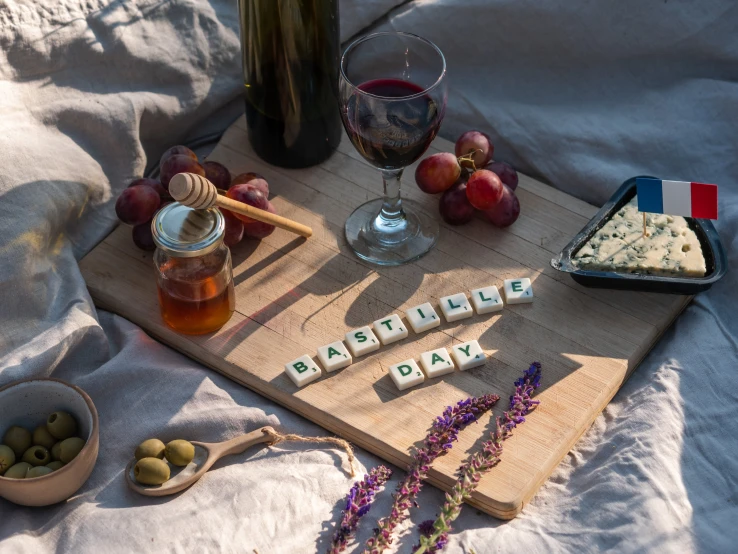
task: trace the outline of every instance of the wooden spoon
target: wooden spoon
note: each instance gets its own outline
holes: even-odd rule
[[[161,485],[155,486],[142,485],[135,480],[134,468],[137,460],[135,458],[129,462],[126,468],[126,475],[128,486],[134,491],[147,496],[163,496],[177,493],[189,487],[202,477],[213,465],[216,461],[225,456],[242,453],[251,446],[261,443],[273,443],[278,435],[272,427],[267,426],[227,441],[219,443],[192,442],[195,448],[195,456],[193,460],[188,466],[181,468],[175,468],[170,479]]]

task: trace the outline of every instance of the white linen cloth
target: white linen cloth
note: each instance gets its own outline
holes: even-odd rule
[[[21,508],[0,499],[0,552],[324,552],[352,480],[347,476],[345,456],[338,451],[288,443],[226,459],[192,489],[171,499],[149,500],[128,491],[121,472],[137,441],[156,434],[184,435],[217,442],[265,424],[307,435],[326,434],[320,428],[148,338],[141,330],[117,316],[94,310],[76,262],[115,226],[114,197],[171,145],[222,128],[241,111],[238,21],[235,0],[152,1],[64,0],[50,4],[24,0],[0,0],[0,237],[0,385],[29,376],[53,376],[73,382],[89,392],[100,412],[101,452],[95,471],[80,492],[66,503],[42,509]],[[736,84],[738,6],[732,1],[580,3],[495,0],[413,0],[396,9],[380,26],[424,34],[441,46],[449,61],[450,102],[442,134],[452,139],[470,126],[491,132],[500,158],[586,200],[602,203],[625,178],[646,172],[666,178],[712,182],[720,184],[720,234],[729,253],[731,272],[685,311],[519,517],[505,524],[465,506],[447,552],[730,552],[738,540],[738,460],[735,371],[738,348],[738,229]],[[400,1],[345,2],[341,2],[343,39],[350,37]],[[415,524],[434,516],[444,495],[427,485],[394,547],[408,553],[416,540]],[[367,538],[377,518],[387,513],[398,472],[362,524],[358,542]],[[367,470],[381,461],[360,450],[358,460]]]

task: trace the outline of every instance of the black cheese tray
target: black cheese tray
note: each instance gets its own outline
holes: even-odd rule
[[[707,290],[727,272],[727,257],[716,230],[711,220],[685,218],[690,228],[695,232],[701,245],[707,268],[706,276],[698,277],[653,275],[581,269],[571,259],[612,216],[636,195],[636,176],[624,182],[620,187],[591,220],[551,262],[553,268],[569,274],[579,284],[589,287],[691,295]]]

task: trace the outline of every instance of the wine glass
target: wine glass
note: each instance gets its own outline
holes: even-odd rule
[[[381,171],[384,185],[384,197],[367,202],[355,210],[346,221],[345,232],[348,243],[360,258],[380,265],[399,265],[418,258],[429,251],[435,244],[439,233],[438,223],[413,202],[401,199],[400,188],[403,169],[421,157],[436,136],[444,116],[447,96],[445,59],[440,49],[431,42],[416,35],[402,32],[380,32],[360,38],[348,46],[341,59],[339,83],[339,97],[343,124],[354,146],[364,159]]]

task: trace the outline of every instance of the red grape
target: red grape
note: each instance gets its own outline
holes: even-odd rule
[[[181,173],[193,173],[204,177],[206,176],[204,168],[196,161],[186,155],[175,154],[166,159],[160,168],[160,178],[162,185],[168,189],[169,182],[174,175]]]
[[[454,186],[444,192],[440,199],[439,206],[440,213],[445,222],[451,225],[461,225],[469,222],[473,218],[475,210],[469,201],[466,194],[467,185],[463,182],[457,182]]]
[[[422,191],[431,194],[439,193],[449,189],[460,176],[461,168],[458,161],[454,155],[450,153],[436,153],[421,161],[417,167],[415,173],[415,179],[417,184]]]
[[[514,191],[518,185],[518,175],[514,168],[508,164],[504,162],[493,161],[486,166],[487,169],[497,174],[503,184],[507,185],[509,187]]]
[[[481,168],[491,160],[494,152],[494,147],[488,135],[479,131],[473,130],[463,133],[457,140],[455,146],[455,153],[457,157],[466,156],[475,151],[472,158],[474,165],[467,161],[460,162],[462,166]]]
[[[198,161],[198,157],[192,150],[185,146],[179,145],[170,148],[164,152],[160,159],[160,168],[168,158],[175,155],[184,155],[190,158],[195,161]]]
[[[248,223],[244,223],[244,236],[261,239],[266,237],[273,233],[276,227],[267,223],[252,220]],[[271,213],[276,213],[276,211],[272,204],[267,199],[267,205],[265,210]]]
[[[501,199],[503,192],[503,185],[498,176],[491,171],[483,169],[474,172],[468,180],[466,192],[470,203],[476,208],[480,210],[488,210],[495,206]]]
[[[131,225],[138,225],[150,220],[161,205],[161,200],[159,195],[153,188],[143,185],[137,185],[123,190],[116,202],[115,207],[116,214],[122,222]]]
[[[232,181],[231,186],[234,186],[238,184],[250,184],[262,192],[265,196],[269,197],[269,187],[268,183],[264,177],[257,173],[251,172],[245,173],[236,176]]]
[[[156,248],[151,229],[151,221],[147,221],[147,222],[136,225],[132,228],[132,238],[135,245],[139,248],[146,251],[152,251]]]
[[[216,188],[227,190],[231,184],[231,178],[230,173],[226,167],[218,162],[211,161],[207,161],[202,164],[202,166],[205,171],[206,178],[216,186]]]
[[[498,227],[506,227],[513,224],[517,219],[520,213],[520,204],[516,195],[512,189],[506,185],[503,185],[503,194],[500,202],[491,209],[483,212],[485,217],[493,224]]]
[[[154,189],[160,196],[167,195],[167,191],[159,181],[154,179],[146,178],[142,178],[132,181],[128,186],[129,188],[140,185],[148,186]]]
[[[230,198],[260,209],[266,210],[269,202],[266,196],[259,190],[248,184],[241,184],[230,187],[227,192],[226,196]],[[253,223],[255,220],[241,214],[233,214],[244,223]]]
[[[244,224],[235,214],[228,210],[220,208],[220,210],[224,216],[225,222],[225,227],[224,242],[226,246],[231,247],[236,245],[242,240],[244,233]]]

